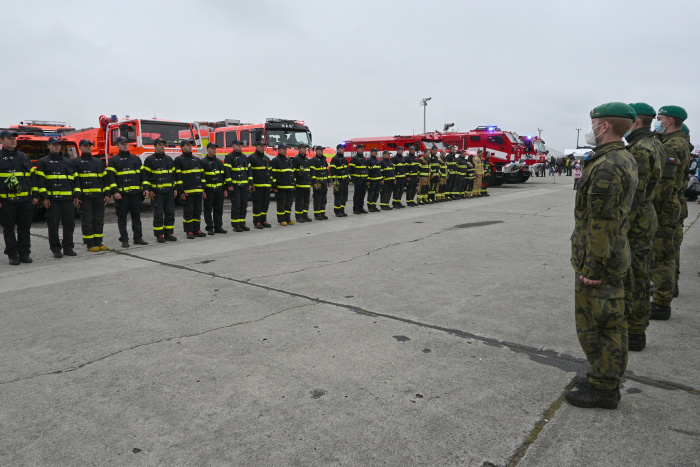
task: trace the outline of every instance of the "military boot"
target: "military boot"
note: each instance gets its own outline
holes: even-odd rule
[[[572,405],[583,408],[592,408],[617,409],[620,398],[616,389],[606,390],[597,389],[590,384],[585,387],[576,391],[566,391],[565,396],[566,400]]]
[[[576,376],[573,380],[573,386],[577,389],[584,389],[590,387],[591,387],[591,385],[587,377],[585,376]],[[618,386],[616,390],[618,398],[620,400],[621,396],[619,385]]]
[[[639,333],[628,333],[628,351],[641,351],[645,348],[646,344],[646,336],[644,332]]]
[[[671,315],[671,310],[670,306],[659,306],[652,302],[651,307],[650,320],[669,320]]]

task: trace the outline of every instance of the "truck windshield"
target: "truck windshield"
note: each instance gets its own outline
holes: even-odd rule
[[[308,146],[311,146],[311,134],[306,131],[284,130],[266,130],[267,138],[267,146],[275,146],[283,143],[293,147],[298,147],[302,142]]]
[[[442,141],[422,140],[423,143],[427,149],[431,149],[434,144],[436,146],[438,150],[442,150],[445,147]]]
[[[183,139],[187,139],[194,140],[191,124],[186,123],[168,122],[141,121],[141,132],[142,144],[152,146],[156,138],[163,138],[166,142],[166,146],[178,146]]]
[[[536,152],[539,153],[545,153],[546,151],[546,149],[544,143],[540,141],[534,141],[533,144]]]
[[[507,136],[511,143],[516,144],[521,144],[521,141],[519,136],[515,133],[508,132],[504,132],[506,136]]]

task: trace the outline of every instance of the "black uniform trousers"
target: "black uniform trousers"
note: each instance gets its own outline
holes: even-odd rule
[[[224,193],[223,188],[219,190],[205,190],[207,197],[203,202],[204,206],[204,211],[203,209],[206,230],[217,229],[222,228],[223,223],[222,219],[224,202]]]
[[[277,212],[277,218],[279,223],[285,222],[289,222],[291,219],[291,212],[295,197],[294,189],[278,189],[276,194]]]
[[[140,208],[142,200],[141,193],[129,194],[125,193],[121,193],[121,200],[115,200],[115,205],[118,222],[118,226],[120,234],[119,241],[128,241],[129,237],[127,227],[127,216],[131,215],[132,229],[134,239],[142,238],[142,225],[140,215]]]
[[[471,194],[474,188],[474,178],[467,178],[465,182],[465,192],[467,196],[471,196]]]
[[[445,188],[445,192],[449,198],[450,197],[456,195],[458,190],[457,178],[457,174],[450,174],[447,179],[446,187]]]
[[[415,199],[417,194],[418,188],[418,176],[410,177],[410,181],[406,179],[406,200],[407,204],[411,205],[415,204]]]
[[[310,188],[295,188],[295,215],[297,220],[304,218],[308,218],[308,213],[310,201]]]
[[[348,190],[349,184],[348,180],[338,180],[338,188],[337,192],[334,187],[334,213],[340,213],[344,212],[345,206],[347,202],[348,196]]]
[[[367,188],[367,183],[365,179],[354,179],[353,182],[354,186],[353,201],[353,212],[358,213],[364,209],[364,205]]]
[[[189,193],[186,198],[183,210],[183,226],[184,232],[189,233],[187,232],[195,233],[201,230],[202,200],[202,193]]]
[[[3,198],[0,210],[0,225],[2,225],[5,245],[4,253],[11,257],[19,256],[22,257],[30,255],[31,242],[30,231],[34,208],[31,201],[13,202],[9,202]]]
[[[263,223],[267,222],[267,213],[270,202],[270,187],[255,187],[253,194],[253,220],[254,224]]]
[[[394,188],[394,180],[386,180],[381,187],[381,202],[380,204],[382,208],[388,208],[390,205],[390,201],[392,200],[392,196]]]
[[[247,185],[241,184],[237,184],[233,186],[233,191],[229,191],[229,197],[231,200],[231,224],[233,228],[244,226],[247,213],[249,190]]]
[[[75,225],[73,200],[61,200],[51,199],[49,208],[46,213],[46,218],[48,229],[49,242],[51,251],[55,252],[59,252],[63,249],[74,249],[73,236]],[[59,238],[59,226],[62,226],[63,239]]]
[[[94,197],[92,198],[85,198],[81,200],[80,216],[83,241],[89,248],[102,245],[105,207],[103,197]]]
[[[317,185],[321,188],[313,190],[313,194],[314,216],[325,215],[326,206],[327,202],[327,198],[328,186],[326,181],[322,181]]]
[[[372,208],[376,208],[377,202],[379,196],[381,185],[379,180],[369,180],[369,186],[367,192],[367,201],[368,207]]]
[[[175,203],[173,190],[169,190],[165,191],[154,191],[155,196],[151,203],[153,211],[153,227],[154,235],[157,237],[161,235],[171,235],[174,233],[175,211]]]
[[[405,185],[406,181],[405,178],[396,178],[394,186],[393,195],[393,204],[397,205],[401,204],[402,199]]]

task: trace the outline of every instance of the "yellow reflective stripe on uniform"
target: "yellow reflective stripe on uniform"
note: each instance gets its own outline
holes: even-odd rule
[[[85,193],[99,192],[103,192],[105,190],[101,188],[88,188],[86,189],[82,189],[82,192]]]
[[[19,192],[21,193],[8,194],[0,193],[0,198],[13,198],[17,197],[28,196],[29,194],[29,192]]]
[[[184,190],[186,194],[187,193],[203,193],[203,189],[192,189],[188,190]]]
[[[200,219],[183,219],[184,224],[185,223],[189,223],[200,222]]]
[[[212,172],[204,172],[205,175],[208,175],[213,176],[219,174],[223,174],[223,171],[217,171],[219,170]]]
[[[201,167],[200,169],[178,170],[178,172],[182,174],[186,174],[193,173],[202,172],[202,171]]]
[[[130,190],[141,190],[141,187],[139,186],[127,186],[125,187],[119,187],[119,191]],[[114,186],[116,186],[115,184]]]
[[[223,183],[217,183],[215,184],[206,184],[204,185],[208,188],[215,188],[223,186]]]
[[[293,189],[296,187],[294,186],[279,186],[276,188],[281,189]]]
[[[260,170],[267,169],[267,167],[263,166],[252,166],[251,168],[254,170]]]
[[[73,194],[71,191],[46,191],[47,195],[52,196],[69,196]]]
[[[273,168],[272,171],[275,172],[293,172],[293,169],[289,168],[285,169],[277,169]]]
[[[253,184],[254,187],[271,187],[271,184]]]
[[[81,178],[90,178],[94,177],[95,178],[103,176],[103,174],[93,173],[89,173],[85,172],[87,173],[78,173],[78,176]]]
[[[23,176],[27,177],[31,176],[31,172],[11,172],[7,173],[0,173],[0,177],[9,177],[13,175],[16,176]]]
[[[138,170],[132,170],[118,171],[115,169],[113,169],[111,170],[115,171],[117,175],[140,174],[139,173],[141,172]]]

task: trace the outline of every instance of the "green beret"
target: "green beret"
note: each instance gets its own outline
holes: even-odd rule
[[[673,105],[667,105],[669,106],[664,106],[659,109],[658,115],[666,115],[672,117],[678,118],[682,120],[687,120],[687,112],[682,107]]]
[[[611,102],[595,107],[590,113],[590,118],[618,117],[631,119],[634,123],[636,121],[637,117],[635,110],[630,105],[620,102]]]
[[[638,116],[649,116],[654,117],[656,116],[656,112],[653,107],[648,104],[644,103],[632,103],[628,105],[633,108]]]
[[[686,124],[682,124],[682,126],[681,131],[686,134],[689,134],[689,129],[687,125]]]

